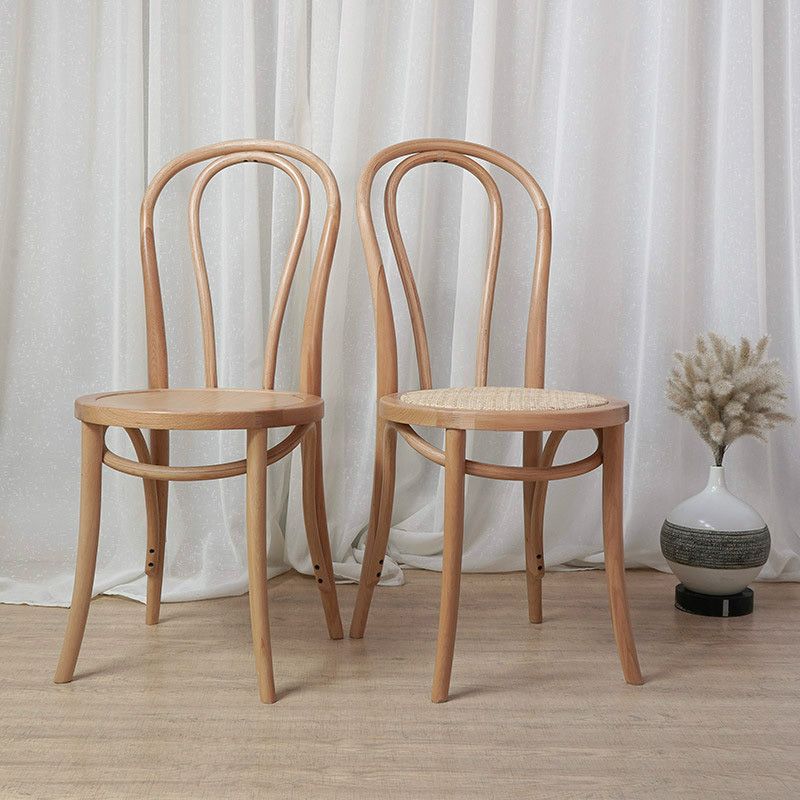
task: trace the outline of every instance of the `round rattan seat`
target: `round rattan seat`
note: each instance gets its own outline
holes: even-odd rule
[[[381,414],[386,419],[396,423],[444,428],[457,428],[501,431],[508,430],[572,430],[600,428],[624,423],[628,418],[628,403],[614,398],[586,393],[560,390],[517,387],[453,387],[448,388],[416,390],[386,395],[381,398],[379,404]]]
[[[534,411],[556,411],[589,408],[608,404],[607,398],[597,395],[571,391],[515,387],[490,387],[462,387],[431,389],[412,391],[401,394],[400,401],[411,405],[448,409],[475,411],[515,412]]]

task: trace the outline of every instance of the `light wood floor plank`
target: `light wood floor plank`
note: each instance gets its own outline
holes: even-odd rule
[[[51,684],[67,610],[0,606],[0,798],[148,800],[247,798],[629,798],[633,799],[800,798],[800,585],[756,584],[756,614],[742,619],[716,620],[685,615],[672,608],[673,577],[637,571],[628,575],[633,622],[646,684],[640,688],[624,684],[614,645],[602,572],[550,573],[544,583],[544,624],[536,627],[527,622],[524,574],[464,575],[450,701],[436,706],[428,699],[435,651],[439,574],[410,571],[404,588],[378,589],[364,640],[329,640],[314,581],[294,574],[270,582],[270,608],[278,704],[267,707],[258,702],[246,597],[163,606],[161,625],[145,627],[142,605],[106,597],[93,602],[74,683],[59,687]],[[339,587],[343,618],[349,621],[356,587]]]

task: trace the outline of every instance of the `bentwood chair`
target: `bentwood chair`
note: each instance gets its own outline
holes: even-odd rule
[[[463,536],[465,475],[522,481],[529,622],[542,621],[543,521],[548,481],[581,475],[603,464],[603,533],[611,618],[625,680],[632,685],[642,683],[629,616],[625,585],[622,520],[623,432],[630,411],[626,402],[598,395],[544,389],[546,310],[551,243],[551,222],[547,200],[534,178],[513,159],[480,144],[444,139],[422,139],[400,143],[380,151],[365,166],[358,185],[357,214],[370,278],[376,325],[378,415],[372,505],[359,589],[349,636],[363,637],[373,591],[381,575],[389,534],[394,495],[396,443],[398,433],[417,452],[445,469],[444,535],[438,639],[432,691],[433,702],[446,702],[449,690],[458,612]],[[478,335],[475,387],[432,389],[429,349],[420,301],[398,221],[396,192],[403,177],[413,168],[433,162],[453,163],[474,175],[487,191],[491,213],[491,235]],[[475,158],[503,169],[521,183],[535,205],[537,225],[533,286],[529,312],[525,353],[524,388],[487,387],[489,338],[502,228],[502,205],[498,187],[488,171]],[[386,224],[408,307],[416,351],[420,390],[398,393],[397,345],[391,300],[371,210],[371,194],[375,176],[385,164],[402,157],[388,178],[383,199]],[[522,431],[523,466],[502,466],[465,459],[466,431]],[[576,462],[553,466],[557,448],[567,431],[593,429],[599,443],[594,453]],[[445,429],[445,451],[430,444],[413,429],[414,424]],[[543,448],[542,431],[551,431]]]
[[[82,641],[93,587],[100,523],[101,475],[103,465],[143,479],[147,524],[145,571],[147,578],[146,624],[158,623],[164,562],[169,481],[211,480],[246,474],[246,513],[249,596],[252,636],[261,702],[275,702],[268,611],[266,519],[266,468],[301,445],[304,518],[309,548],[330,637],[341,640],[343,634],[335,588],[327,528],[322,475],[321,422],[324,413],[321,395],[321,352],[324,303],[340,218],[340,200],[336,180],[330,168],[312,152],[290,143],[261,140],[228,141],[196,149],[174,159],[157,173],[146,190],[141,208],[140,228],[147,334],[149,390],[99,393],[77,399],[74,412],[82,425],[82,456],[79,534],[75,582],[65,638],[54,682],[71,682]],[[200,231],[200,207],[203,193],[210,180],[223,169],[244,161],[276,166],[290,177],[298,193],[297,219],[266,335],[263,390],[218,388],[215,334],[211,297]],[[189,234],[202,323],[205,387],[201,389],[169,389],[167,346],[153,223],[155,205],[167,182],[183,169],[209,160],[194,182],[189,199]],[[310,194],[308,185],[296,161],[314,171],[325,189],[327,208],[308,293],[301,346],[299,392],[274,391],[278,347],[285,310],[309,222]],[[246,459],[201,467],[169,465],[169,430],[246,430]],[[105,448],[107,426],[123,427],[129,436],[138,460],[127,459]],[[284,439],[268,449],[267,436],[269,428],[294,426]],[[141,430],[150,430],[149,447]]]

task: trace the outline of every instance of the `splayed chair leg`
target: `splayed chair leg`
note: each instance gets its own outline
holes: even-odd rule
[[[373,593],[381,575],[389,536],[393,506],[396,465],[396,447],[397,431],[392,425],[379,420],[376,441],[372,502],[369,526],[357,597],[350,628],[350,637],[358,639],[363,637]]]
[[[315,577],[319,590],[330,638],[340,640],[343,636],[343,632],[337,596],[327,530],[327,525],[324,501],[324,491],[320,485],[322,473],[317,462],[321,460],[321,449],[318,442],[322,428],[316,425],[310,428],[301,444],[303,471],[303,506],[308,545]]]
[[[66,683],[72,681],[84,633],[92,594],[99,537],[103,459],[105,426],[82,423],[82,446],[79,532],[74,585],[68,621],[62,648],[54,679],[54,683]]]
[[[620,425],[602,430],[603,464],[603,526],[605,567],[613,629],[625,679],[628,684],[640,685],[644,682],[640,670],[630,618],[625,581],[623,533],[623,482],[624,460],[624,426]]]

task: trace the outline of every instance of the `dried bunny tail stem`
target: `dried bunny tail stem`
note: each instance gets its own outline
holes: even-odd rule
[[[707,336],[712,346],[714,354],[719,362],[723,362],[723,356],[726,349],[727,343],[721,336],[710,331]]]
[[[740,419],[735,419],[728,425],[723,443],[726,446],[733,442],[737,438],[742,435],[745,427],[743,421]]]
[[[740,341],[739,354],[738,361],[740,368],[747,366],[750,362],[751,348],[750,340],[743,336]]]

